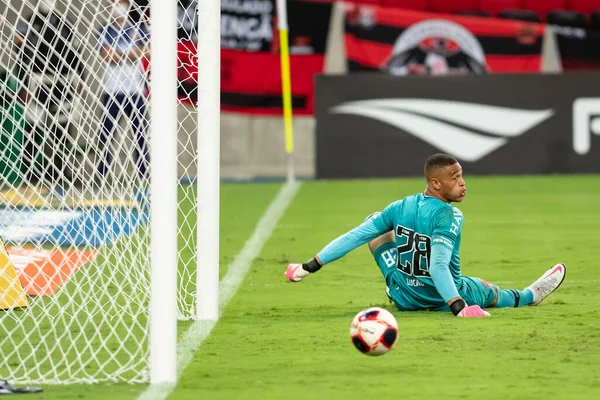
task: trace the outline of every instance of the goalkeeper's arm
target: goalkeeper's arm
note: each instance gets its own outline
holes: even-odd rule
[[[469,306],[460,296],[452,275],[449,268],[453,251],[457,245],[459,236],[462,229],[463,215],[458,209],[451,207],[440,208],[434,217],[435,220],[434,231],[432,235],[429,272],[434,284],[440,295],[450,308],[454,315],[464,317],[489,315],[476,305]]]
[[[377,216],[369,219],[357,227],[335,239],[326,246],[313,258],[303,264],[289,264],[285,274],[290,281],[298,282],[309,274],[317,271],[324,265],[334,261],[344,256],[351,251],[377,237],[391,229],[384,220],[384,217]]]
[[[464,317],[478,317],[489,316],[489,313],[485,312],[477,305],[473,305],[469,306],[460,296],[449,269],[450,262],[452,254],[452,248],[448,246],[450,241],[444,238],[434,238],[431,250],[429,272],[434,284],[440,295],[448,305],[455,316]]]
[[[432,242],[429,272],[434,284],[440,295],[450,307],[455,301],[462,300],[459,294],[449,269],[450,261],[452,253],[452,249],[448,247],[449,245],[445,238],[435,238]]]
[[[332,262],[344,256],[351,251],[377,237],[384,233],[388,232],[391,228],[386,224],[381,214],[362,222],[362,224],[332,241],[317,254],[317,258],[321,261],[322,265]]]

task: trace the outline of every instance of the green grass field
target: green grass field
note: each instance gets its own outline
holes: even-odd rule
[[[220,320],[184,372],[170,399],[345,399],[376,398],[421,399],[600,399],[600,266],[598,260],[600,238],[600,176],[494,177],[467,177],[468,196],[459,206],[465,217],[461,253],[463,274],[480,277],[506,288],[524,288],[556,262],[563,261],[568,267],[567,277],[561,288],[538,307],[491,310],[492,318],[461,320],[448,313],[423,312],[399,313],[387,302],[382,278],[365,245],[298,284],[287,283],[283,273],[288,262],[302,262],[314,255],[328,242],[361,222],[366,215],[397,199],[425,189],[422,179],[342,181],[318,181],[304,183]],[[254,226],[279,189],[279,184],[236,184],[222,186],[221,273],[251,234]],[[394,350],[382,357],[366,357],[355,350],[348,337],[349,322],[358,311],[372,305],[387,307],[397,318],[401,332]],[[147,387],[143,385],[46,386],[44,394],[20,398],[66,399],[89,398],[134,399]],[[179,322],[182,333],[192,322]]]

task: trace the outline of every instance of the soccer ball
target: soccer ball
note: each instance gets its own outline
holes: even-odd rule
[[[374,356],[382,355],[390,351],[397,339],[398,333],[398,327],[397,322],[393,315],[387,310],[377,307],[372,307],[361,311],[356,315],[352,321],[350,328],[350,336],[353,344],[359,351],[367,355]]]

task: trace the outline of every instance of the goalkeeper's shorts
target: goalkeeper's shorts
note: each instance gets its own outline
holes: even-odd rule
[[[446,311],[450,309],[440,296],[437,290],[430,279],[416,277],[405,274],[397,268],[397,251],[395,242],[382,244],[372,253],[386,282],[388,296],[398,309],[404,311],[425,310]],[[478,305],[484,308],[490,306],[495,298],[495,292],[492,286],[483,280],[478,278],[462,276],[460,284],[457,288],[460,296],[470,305]]]

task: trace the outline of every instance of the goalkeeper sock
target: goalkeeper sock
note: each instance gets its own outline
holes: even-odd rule
[[[498,288],[498,300],[495,306],[496,308],[519,307],[525,306],[533,302],[533,293],[530,289],[520,290],[510,289],[506,290],[502,290]]]

